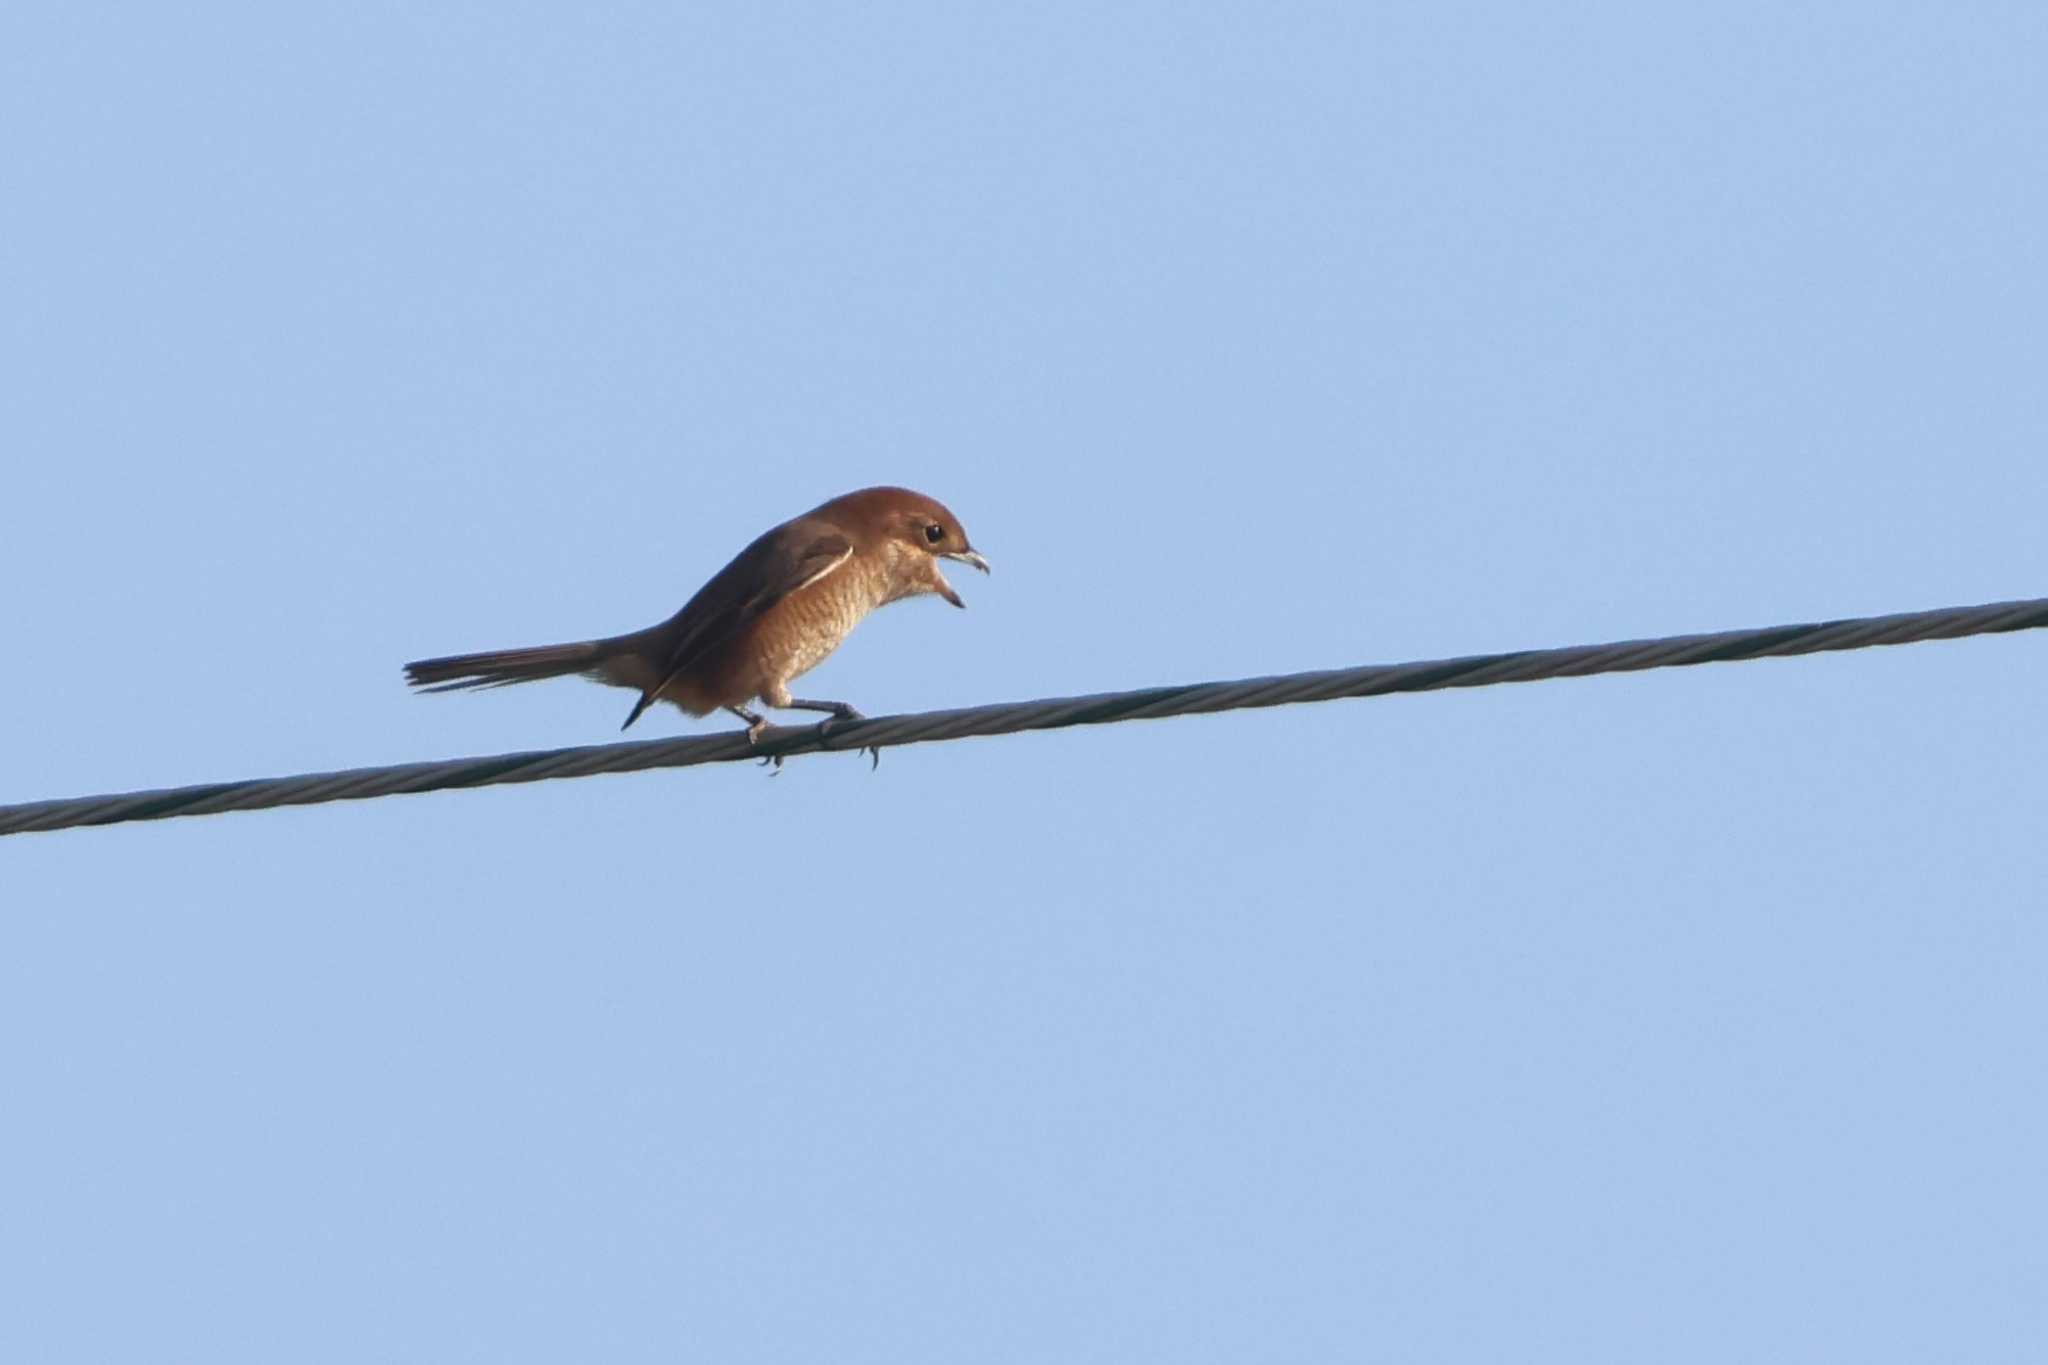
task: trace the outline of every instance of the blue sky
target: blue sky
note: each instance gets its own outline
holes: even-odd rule
[[[757,530],[850,487],[901,481],[945,499],[996,565],[959,614],[931,600],[889,608],[808,681],[873,713],[2041,595],[2048,13],[2032,5],[233,6],[160,9],[26,2],[1,15],[0,570],[9,643],[0,802],[610,740],[628,699],[581,683],[421,699],[400,684],[407,658],[628,630],[664,617]],[[779,778],[734,766],[11,839],[0,845],[1,1355],[14,1360],[1419,1360],[2032,1359],[2048,1323],[2041,709],[2048,640],[2024,637],[1154,723],[794,762]]]

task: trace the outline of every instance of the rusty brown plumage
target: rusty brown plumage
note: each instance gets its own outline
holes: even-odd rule
[[[788,685],[828,656],[869,612],[894,600],[930,593],[965,606],[941,572],[939,561],[950,558],[988,572],[988,563],[972,548],[958,520],[938,501],[908,489],[879,486],[840,496],[761,535],[718,572],[671,619],[630,634],[578,642],[421,660],[404,666],[409,683],[428,692],[490,687],[576,674],[641,693],[624,724],[628,727],[655,701],[666,701],[697,717],[723,707],[744,719],[756,737],[768,723],[748,705],[757,699],[774,708],[813,710],[848,719],[860,714],[847,703],[795,698]]]

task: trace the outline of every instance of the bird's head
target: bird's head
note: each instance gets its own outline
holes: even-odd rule
[[[991,569],[985,558],[972,548],[964,528],[950,510],[934,499],[908,489],[882,486],[839,497],[819,510],[860,529],[872,544],[886,556],[894,585],[893,598],[934,592],[958,608],[966,605],[941,572],[940,560],[963,562],[987,574]]]

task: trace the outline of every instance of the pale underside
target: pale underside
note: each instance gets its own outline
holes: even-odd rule
[[[701,716],[720,706],[742,706],[757,698],[774,707],[787,707],[791,700],[789,684],[824,661],[871,611],[887,602],[925,589],[904,572],[897,554],[855,557],[849,547],[759,616],[702,669],[670,680],[658,696],[692,714]]]

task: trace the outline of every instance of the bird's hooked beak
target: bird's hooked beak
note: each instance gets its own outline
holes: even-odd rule
[[[947,551],[939,557],[953,560],[967,564],[986,574],[991,572],[989,563],[982,555],[972,550]],[[964,608],[965,603],[934,565],[934,573],[940,595],[957,608]]]

